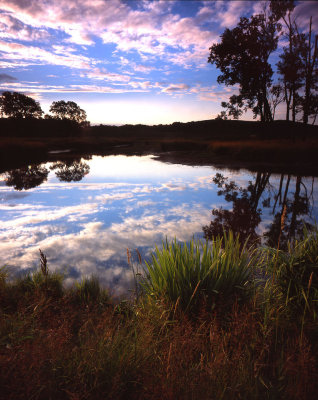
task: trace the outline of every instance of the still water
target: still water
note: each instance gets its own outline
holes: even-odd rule
[[[51,162],[8,171],[0,175],[0,265],[5,266],[13,274],[32,270],[39,265],[39,248],[45,253],[51,270],[63,270],[67,283],[93,274],[116,295],[125,294],[132,284],[132,274],[127,261],[127,247],[136,259],[135,249],[139,250],[144,258],[148,258],[156,243],[159,247],[164,238],[188,241],[193,237],[200,238],[209,237],[229,228],[240,233],[241,238],[275,246],[279,234],[282,211],[286,210],[285,226],[281,240],[282,247],[290,239],[301,232],[304,224],[314,224],[318,216],[318,186],[315,178],[309,177],[273,174],[264,172],[253,173],[246,170],[234,171],[206,166],[198,167],[164,163],[151,156],[109,156],[105,157],[93,156],[89,159],[69,159],[63,162]]]

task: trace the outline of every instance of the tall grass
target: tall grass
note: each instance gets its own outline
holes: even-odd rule
[[[94,303],[105,303],[109,302],[109,298],[108,291],[102,288],[101,287],[98,280],[95,276],[90,276],[92,277],[83,278],[80,282],[76,282],[74,287],[71,291],[71,296],[74,302],[77,303],[87,304]]]
[[[317,319],[318,305],[318,229],[316,228],[309,232],[305,227],[303,240],[297,240],[293,243],[288,243],[288,249],[286,252],[272,249],[268,249],[269,256],[268,263],[268,271],[275,276],[274,282],[277,286],[277,296],[279,296],[282,302],[290,312],[296,315],[302,315],[308,312],[315,321]]]
[[[103,291],[95,277],[88,278],[70,288],[64,288],[60,297],[53,295],[49,289],[52,275],[45,262],[37,272],[15,282],[7,282],[4,270],[0,271],[0,399],[12,400],[77,399],[83,400],[126,399],[182,399],[311,400],[318,391],[318,355],[316,306],[318,231],[305,232],[303,240],[290,245],[287,252],[275,249],[261,248],[254,251],[241,246],[231,233],[209,244],[191,241],[190,245],[164,242],[163,248],[154,253],[144,284],[145,290],[137,292],[139,300],[118,304],[102,301]],[[7,306],[14,300],[13,293],[19,296],[15,306]]]
[[[143,285],[147,295],[157,298],[164,298],[171,303],[178,303],[182,309],[186,310],[200,304],[205,304],[213,308],[218,304],[232,304],[236,301],[243,300],[251,289],[253,269],[256,262],[256,254],[247,250],[246,245],[241,245],[238,237],[234,238],[231,232],[221,237],[215,237],[211,244],[207,242],[203,243],[191,240],[189,245],[178,243],[175,239],[173,243],[164,242],[161,250],[157,247],[152,257],[152,261],[146,264],[146,278]]]

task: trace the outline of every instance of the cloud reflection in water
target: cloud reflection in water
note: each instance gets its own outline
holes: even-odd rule
[[[193,235],[203,237],[202,227],[211,222],[211,210],[222,207],[231,211],[232,205],[217,194],[219,189],[212,181],[218,171],[211,167],[194,167],[162,163],[148,156],[144,157],[111,156],[109,157],[94,157],[87,162],[89,169],[79,162],[71,171],[77,178],[71,182],[60,182],[61,175],[71,176],[62,165],[55,165],[63,173],[56,177],[54,168],[49,164],[41,166],[50,171],[46,181],[42,185],[26,191],[17,192],[11,187],[0,186],[0,264],[11,266],[14,270],[25,269],[38,265],[38,253],[39,247],[47,255],[50,269],[64,269],[66,274],[66,283],[94,273],[106,287],[110,287],[118,295],[126,293],[132,282],[132,275],[127,263],[126,250],[138,248],[145,258],[149,255],[155,244],[160,245],[165,237],[188,241]],[[240,186],[247,187],[256,175],[244,171],[237,173],[221,171]],[[262,208],[262,222],[257,230],[260,235],[272,219],[268,208]],[[273,192],[279,186],[279,178],[274,176],[270,183],[269,190]],[[80,182],[76,180],[82,170],[84,176]],[[265,197],[259,200],[260,205]]]
[[[194,234],[201,234],[203,224],[207,221],[212,204],[211,167],[196,168],[164,164],[148,157],[135,157],[113,156],[111,157],[94,157],[89,161],[90,171],[80,182],[62,183],[54,173],[54,167],[46,166],[50,173],[47,180],[42,185],[27,191],[17,192],[11,187],[2,187],[0,191],[0,217],[1,221],[0,234],[0,244],[1,264],[26,269],[38,265],[38,248],[47,254],[50,269],[65,268],[68,282],[83,276],[93,274],[99,277],[104,284],[111,287],[118,294],[125,292],[131,284],[132,277],[126,261],[126,248],[139,249],[145,257],[156,244],[160,244],[165,237],[187,240]],[[200,189],[205,192],[203,198]]]

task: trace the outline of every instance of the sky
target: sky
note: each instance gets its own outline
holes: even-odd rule
[[[263,3],[259,1],[238,1],[108,0],[0,0],[0,91],[9,90],[24,93],[39,101],[44,111],[48,113],[51,102],[61,100],[74,101],[87,112],[88,120],[93,124],[163,124],[178,121],[185,122],[215,118],[221,110],[220,102],[227,100],[238,89],[217,84],[219,73],[215,67],[207,62],[211,45],[219,41],[223,30],[237,26],[240,16],[248,16],[259,12]],[[299,26],[303,29],[307,27],[310,15],[312,15],[314,29],[318,28],[318,1],[301,1],[296,3],[295,13]],[[279,47],[284,45],[283,38]],[[252,117],[246,114],[245,119]]]

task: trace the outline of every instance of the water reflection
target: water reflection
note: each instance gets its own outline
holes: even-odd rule
[[[73,160],[66,162],[55,162],[50,168],[51,170],[55,170],[55,173],[59,180],[63,182],[72,182],[72,181],[76,182],[80,181],[89,173],[90,169],[89,165],[85,162],[80,159],[78,160]]]
[[[46,181],[49,173],[49,170],[54,171],[59,180],[63,182],[76,182],[80,181],[89,173],[90,169],[89,165],[81,159],[76,160],[71,160],[63,162],[56,162],[51,165],[49,169],[44,165],[30,165],[26,167],[12,170],[5,173],[4,176],[4,180],[7,186],[11,186],[16,190],[20,191],[25,190],[29,190],[39,186]]]
[[[231,230],[239,235],[242,242],[248,240],[250,244],[258,242],[261,236],[255,232],[261,221],[261,210],[258,206],[261,196],[269,180],[270,174],[263,174],[259,173],[256,175],[255,182],[249,182],[247,188],[241,187],[232,180],[228,182],[228,178],[218,172],[213,179],[213,181],[219,189],[218,196],[223,196],[227,202],[232,202],[232,210],[223,209],[223,207],[217,208],[212,210],[212,214],[215,218],[211,221],[210,225],[204,226],[203,231],[206,239],[212,239],[213,236],[222,235],[223,231],[227,231]]]
[[[274,184],[270,182],[271,174],[258,172],[253,180],[248,182],[247,187],[243,187],[218,172],[212,180],[219,189],[218,196],[223,196],[225,201],[232,204],[231,209],[225,209],[221,206],[212,210],[213,219],[209,225],[203,226],[204,237],[211,240],[213,236],[220,235],[225,231],[231,230],[240,235],[241,241],[251,244],[259,243],[263,236],[266,244],[273,247],[277,246],[281,228],[280,248],[286,248],[288,241],[298,237],[302,234],[304,227],[310,228],[313,224],[306,220],[312,215],[312,206],[314,202],[314,178],[309,179],[297,175],[291,184],[291,175],[280,174],[278,188],[277,184],[277,175],[274,179]],[[270,210],[272,221],[263,232],[259,232],[258,228],[266,209]],[[283,227],[280,221],[285,208],[285,217]]]
[[[15,169],[7,172],[4,177],[5,182],[7,186],[12,186],[14,189],[19,191],[24,190],[29,190],[40,185],[47,180],[47,178],[49,171],[45,166],[37,165],[31,165],[24,168]]]
[[[287,211],[286,239],[302,228],[302,219],[311,224],[318,213],[313,201],[318,195],[315,181],[301,177],[271,175],[267,173],[234,172],[227,170],[220,171],[212,167],[195,167],[163,163],[149,156],[139,157],[112,156],[94,157],[90,160],[70,159],[7,172],[0,177],[3,183],[0,187],[0,266],[6,265],[14,270],[34,268],[38,263],[39,248],[47,254],[50,270],[63,269],[67,282],[93,273],[107,286],[117,293],[126,293],[133,280],[126,258],[126,248],[137,249],[147,258],[155,245],[159,246],[164,238],[188,241],[193,235],[200,238],[223,232],[223,228],[238,231],[243,239],[249,236],[251,241],[276,241],[282,208],[286,205]],[[212,222],[206,225],[211,219],[211,209],[213,215]]]
[[[270,246],[276,246],[281,228],[281,218],[285,207],[286,213],[285,221],[280,238],[280,248],[286,248],[287,241],[300,236],[305,226],[309,228],[313,225],[304,217],[312,215],[312,205],[314,201],[313,193],[314,185],[314,177],[306,182],[303,177],[299,176],[296,177],[294,188],[291,188],[291,175],[286,176],[282,174],[280,178],[279,188],[277,192],[274,196],[274,203],[272,208],[273,220],[264,235],[267,239],[266,243]],[[270,207],[270,203],[266,206]]]

